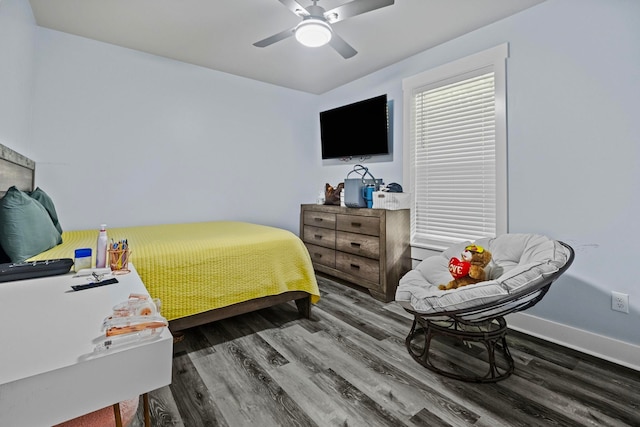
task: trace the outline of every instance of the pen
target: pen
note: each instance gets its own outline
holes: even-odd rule
[[[124,239],[117,242],[112,242],[111,246],[113,250],[124,250],[128,249],[128,239]]]

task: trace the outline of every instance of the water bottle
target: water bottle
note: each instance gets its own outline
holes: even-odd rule
[[[97,239],[96,258],[96,268],[106,268],[107,249],[108,241],[106,229],[106,224],[101,224],[99,234]]]
[[[375,185],[368,185],[365,187],[363,187],[363,198],[366,203],[366,207],[368,208],[372,208],[373,206],[373,193],[375,189]]]

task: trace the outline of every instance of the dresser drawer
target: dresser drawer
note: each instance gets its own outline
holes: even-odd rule
[[[336,234],[336,248],[337,250],[366,257],[368,258],[379,259],[380,255],[380,245],[379,238],[375,236],[338,231]]]
[[[334,269],[336,264],[335,259],[335,250],[324,247],[311,244],[305,243],[310,255],[311,259],[313,263],[321,264]]]
[[[336,225],[336,216],[334,213],[320,212],[306,210],[304,212],[303,221],[305,225],[307,225],[330,229],[335,229]]]
[[[309,243],[333,249],[335,248],[336,237],[335,230],[332,230],[318,227],[310,226],[304,226],[303,240],[305,243]]]
[[[354,215],[350,215],[336,214],[336,226],[337,230],[370,235],[375,236],[379,236],[380,232],[380,218]]]
[[[336,252],[336,269],[375,283],[380,283],[380,272],[379,261],[355,255],[342,252]]]

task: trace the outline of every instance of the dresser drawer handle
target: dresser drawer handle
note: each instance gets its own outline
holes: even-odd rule
[[[314,238],[320,240],[321,240],[323,236],[321,235],[316,234],[315,236],[314,234]]]
[[[314,257],[319,259],[322,258],[322,254],[318,253],[314,253]]]
[[[361,244],[360,243],[352,242],[350,243],[351,247],[358,248],[362,247],[361,246]]]
[[[361,223],[353,222],[351,224],[352,227],[361,227]]]
[[[355,264],[350,264],[351,268],[359,270],[360,268],[360,266]]]
[[[323,218],[315,217],[314,216],[314,221],[321,222],[323,221]]]

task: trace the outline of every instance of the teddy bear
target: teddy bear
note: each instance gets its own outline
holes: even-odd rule
[[[454,257],[449,260],[449,270],[454,279],[445,285],[438,285],[439,290],[449,290],[477,283],[486,280],[486,273],[484,269],[490,263],[492,256],[490,252],[482,247],[477,245],[470,245],[465,247],[461,255],[461,259]]]

